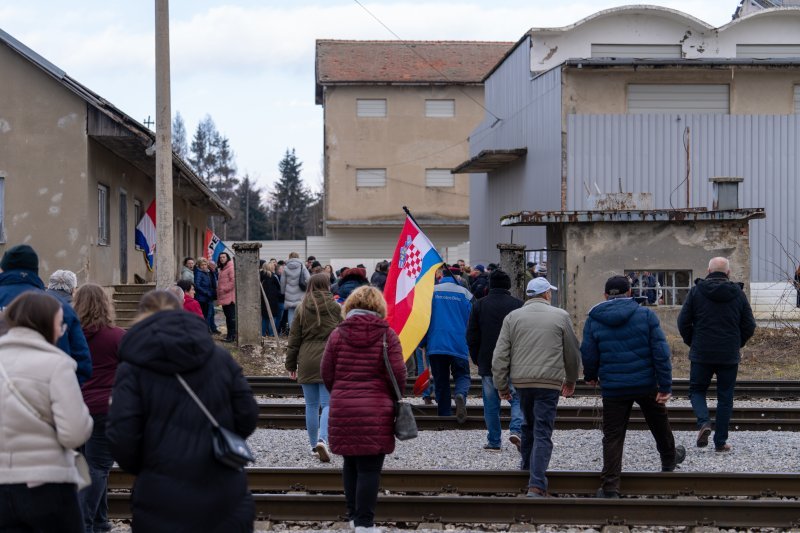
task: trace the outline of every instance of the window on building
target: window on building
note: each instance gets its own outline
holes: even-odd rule
[[[356,184],[357,188],[366,187],[385,187],[386,183],[386,169],[356,169]]]
[[[794,88],[794,111],[796,114],[800,114],[800,85],[795,85]]]
[[[640,271],[626,270],[626,275],[633,278],[633,296],[650,305],[663,306],[681,306],[684,302],[692,285],[692,270],[662,270]]]
[[[386,99],[357,99],[357,117],[376,118],[387,117],[387,103]]]
[[[143,215],[142,206],[141,201],[137,199],[134,199],[134,216],[135,226],[138,226],[139,222],[140,222]],[[142,248],[135,242],[135,249],[142,252]]]
[[[108,186],[102,184],[98,184],[98,245],[109,245],[109,190]]]
[[[195,253],[194,256],[196,256],[205,255],[201,252],[200,247],[201,249],[201,244],[199,238],[199,231],[197,227],[195,227],[194,234]]]
[[[5,243],[6,241],[4,220],[5,210],[4,208],[5,204],[5,177],[0,175],[0,243]]]
[[[682,58],[682,48],[680,44],[670,45],[672,44],[591,44],[591,57],[640,58]]]
[[[432,118],[447,118],[455,116],[455,100],[451,99],[427,99],[425,102],[425,116]]]
[[[426,169],[426,187],[454,187],[454,176],[449,169]]]
[[[629,84],[627,94],[628,113],[642,114],[647,113],[664,113],[687,114],[697,113],[710,114],[729,114],[729,86],[725,84]]]
[[[793,58],[800,57],[800,44],[736,44],[736,58],[764,59],[781,58]]]

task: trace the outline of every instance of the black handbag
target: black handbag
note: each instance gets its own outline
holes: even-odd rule
[[[208,410],[181,376],[176,373],[176,377],[192,398],[210,421],[212,425],[212,448],[215,459],[222,464],[235,470],[242,471],[243,467],[255,460],[244,438],[233,432],[222,427]]]
[[[384,332],[383,339],[383,356],[389,376],[396,394],[394,432],[397,439],[402,441],[412,439],[418,437],[418,431],[416,422],[412,411],[412,407],[409,403],[402,401],[403,396],[400,390],[390,363],[388,356],[388,345],[386,339],[386,335]]]

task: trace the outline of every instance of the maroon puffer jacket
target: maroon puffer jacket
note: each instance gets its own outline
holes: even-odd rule
[[[389,359],[398,383],[402,387],[406,380],[406,370],[398,337],[389,327],[387,322],[376,315],[354,315],[342,322],[331,334],[327,342],[321,365],[321,373],[325,385],[330,392],[329,431],[329,444],[334,453],[347,456],[387,454],[395,450],[394,424],[394,410],[395,396],[383,358],[382,337],[386,333]]]

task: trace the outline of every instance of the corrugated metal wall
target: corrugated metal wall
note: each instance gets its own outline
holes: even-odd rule
[[[617,192],[621,183],[623,192],[652,192],[655,208],[686,207],[686,137],[690,150],[691,207],[711,207],[712,189],[708,179],[715,176],[740,176],[744,178],[740,191],[740,207],[766,207],[767,219],[751,222],[752,282],[764,282],[786,279],[786,271],[794,268],[783,248],[793,257],[800,255],[800,226],[797,214],[800,202],[800,158],[797,153],[800,136],[800,115],[691,115],[654,114],[650,115],[569,115],[567,131],[568,175],[567,209],[591,209],[586,189],[596,183],[602,192]]]
[[[502,215],[521,210],[551,210],[560,208],[561,188],[561,73],[558,67],[531,80],[530,59],[530,39],[525,39],[487,80],[485,86],[485,105],[495,116],[489,114],[470,136],[470,156],[476,156],[481,150],[527,148],[528,152],[525,158],[489,174],[473,174],[470,179],[470,254],[472,264],[495,262],[499,259],[496,243],[511,241],[511,230],[500,227],[499,220]],[[540,248],[545,246],[544,228],[514,228],[513,242],[526,244],[530,248]]]

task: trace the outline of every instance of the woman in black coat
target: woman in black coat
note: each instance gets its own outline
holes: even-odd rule
[[[280,281],[278,277],[274,272],[274,264],[267,262],[262,265],[260,276],[261,286],[267,299],[276,327],[280,324],[281,316],[280,304],[281,292]],[[272,326],[270,322],[269,314],[262,295],[260,298],[261,304],[262,328],[262,336],[273,336]]]
[[[203,320],[182,310],[182,306],[172,294],[165,291],[153,291],[143,296],[138,321],[124,336],[119,352],[120,363],[113,389],[106,429],[113,457],[124,470],[137,476],[132,495],[133,532],[244,532],[253,530],[255,509],[244,472],[235,470],[216,461],[212,451],[211,423],[175,377],[176,373],[181,375],[221,425],[243,437],[249,436],[256,427],[258,408],[240,367],[225,350],[214,343]]]

